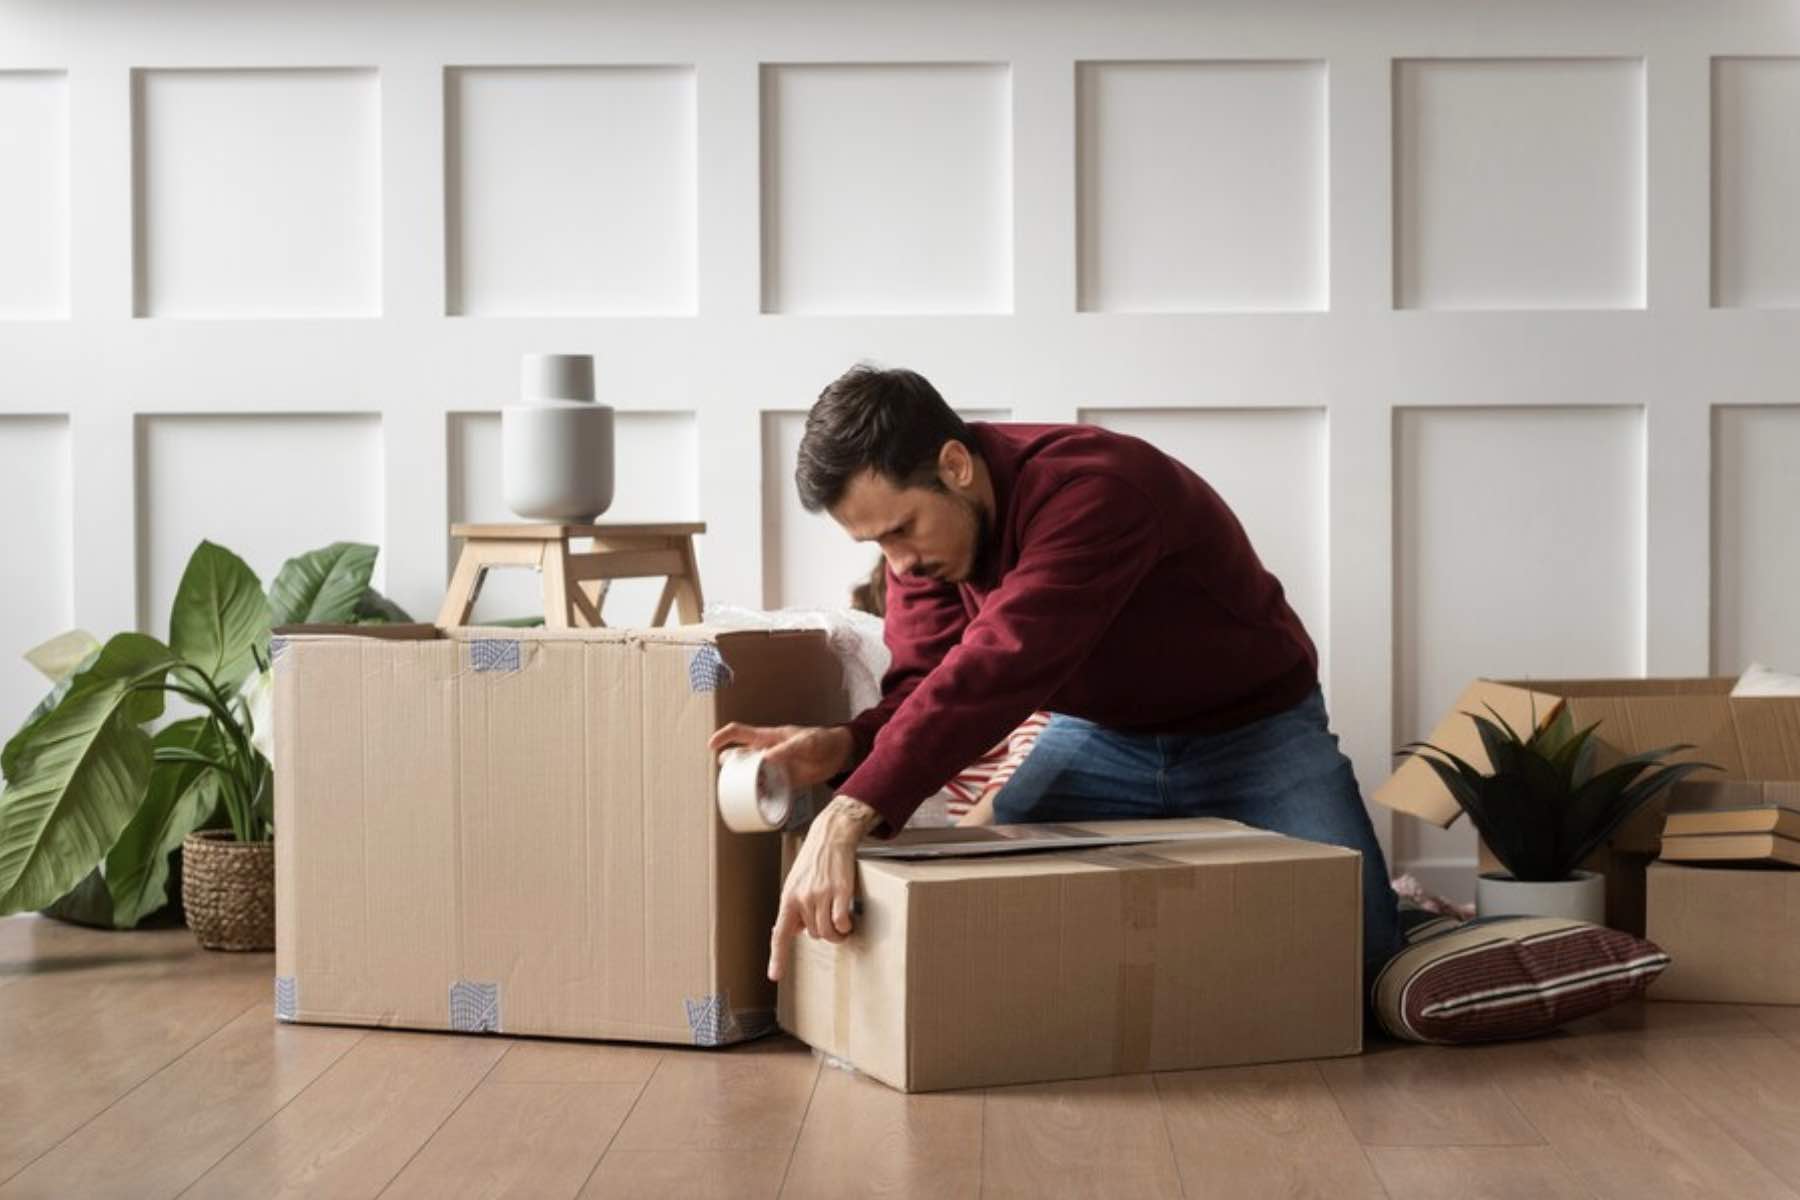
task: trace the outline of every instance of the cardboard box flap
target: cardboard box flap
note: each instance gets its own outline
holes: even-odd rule
[[[1785,781],[1800,780],[1800,697],[1743,697],[1730,699],[1728,703],[1743,759],[1743,771],[1746,778]]]
[[[1459,756],[1482,770],[1490,766],[1477,727],[1466,713],[1489,715],[1490,708],[1517,731],[1541,727],[1554,719],[1563,702],[1560,696],[1544,689],[1544,684],[1523,685],[1478,679],[1467,687],[1449,713],[1440,720],[1425,741]],[[1448,827],[1461,813],[1460,807],[1430,767],[1416,758],[1407,757],[1375,794],[1375,801],[1388,808],[1416,816],[1441,827]]]
[[[863,847],[858,852],[862,870],[905,879],[941,881],[1072,875],[1094,872],[1288,860],[1357,857],[1357,852],[1340,847],[1305,841],[1223,819],[1200,818],[1179,820],[1100,822],[989,827],[985,829],[917,830],[901,846]]]
[[[858,849],[858,858],[884,860],[966,859],[1183,840],[1207,836],[1234,838],[1280,836],[1224,820],[1182,822],[1180,828],[1171,828],[1169,822],[1115,822],[1022,824],[905,831],[886,842],[867,842]]]

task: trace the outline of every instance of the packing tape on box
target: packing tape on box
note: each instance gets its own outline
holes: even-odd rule
[[[791,787],[784,770],[767,762],[763,753],[735,747],[725,751],[721,759],[717,790],[720,815],[728,828],[739,833],[768,833],[782,830],[794,814],[803,793]]]

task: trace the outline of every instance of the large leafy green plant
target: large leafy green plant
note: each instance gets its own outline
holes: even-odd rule
[[[1534,711],[1532,733],[1523,737],[1489,707],[1492,718],[1464,712],[1476,725],[1491,768],[1484,772],[1457,755],[1429,743],[1411,743],[1401,751],[1402,756],[1417,757],[1432,767],[1495,855],[1516,880],[1527,882],[1565,881],[1633,813],[1687,775],[1714,766],[1696,762],[1662,764],[1664,756],[1693,748],[1686,744],[1673,745],[1633,755],[1600,771],[1594,769],[1598,722],[1577,731],[1565,707],[1555,719],[1538,728]]]
[[[409,621],[405,613],[369,585],[378,549],[364,544],[336,543],[285,562],[266,595],[256,574],[230,550],[204,540],[187,563],[171,609],[168,644],[138,632],[117,633],[102,646],[79,631],[63,635],[27,656],[56,679],[54,687],[0,752],[0,770],[7,782],[0,794],[0,915],[61,903],[93,920],[128,928],[167,903],[170,859],[188,833],[199,828],[227,824],[237,840],[258,841],[272,837],[273,800],[266,711],[270,633],[276,625]],[[199,713],[154,729],[170,695],[186,702]]]

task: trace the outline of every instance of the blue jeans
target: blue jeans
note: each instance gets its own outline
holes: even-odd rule
[[[1365,987],[1400,947],[1397,908],[1384,857],[1360,795],[1352,767],[1329,728],[1323,696],[1318,689],[1294,709],[1215,735],[1125,734],[1064,714],[1054,714],[1029,755],[995,798],[995,820],[1000,823],[1219,816],[1302,839],[1347,847],[1362,853]]]

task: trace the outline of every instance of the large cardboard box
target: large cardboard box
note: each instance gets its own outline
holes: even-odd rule
[[[1652,999],[1800,1005],[1800,870],[1781,868],[1690,866],[1659,862],[1648,867],[1648,937],[1670,954],[1673,962],[1648,991]]]
[[[1075,836],[1182,838],[1113,846],[985,857],[923,859],[859,858],[858,883],[862,909],[855,932],[841,944],[799,936],[780,993],[780,1023],[799,1038],[898,1089],[917,1091],[1347,1055],[1360,1051],[1362,1026],[1360,855],[1350,850],[1292,839],[1219,820],[1082,823],[1043,828]],[[901,845],[931,846],[946,830],[899,834]]]
[[[428,626],[386,630],[387,637],[309,632],[274,639],[277,899],[276,1011],[285,1020],[721,1045],[770,1028],[775,994],[764,973],[778,889],[779,837],[731,834],[717,818],[715,761],[705,742],[724,721],[828,723],[848,718],[844,677],[822,634],[812,632],[435,629]]]
[[[1688,743],[1695,748],[1669,759],[1713,762],[1728,779],[1800,780],[1800,697],[1732,698],[1733,678],[1698,678],[1505,682],[1478,680],[1468,687],[1426,740],[1485,768],[1488,764],[1476,728],[1464,713],[1496,711],[1518,731],[1552,721],[1566,708],[1578,728],[1599,721],[1597,764],[1602,767],[1625,756],[1673,744]],[[1665,804],[1655,801],[1625,823],[1585,867],[1603,872],[1608,879],[1607,924],[1635,933],[1644,932],[1644,869],[1658,851]],[[1447,828],[1462,812],[1428,765],[1408,758],[1376,792],[1374,799],[1385,806]],[[1483,846],[1481,870],[1498,867]]]

